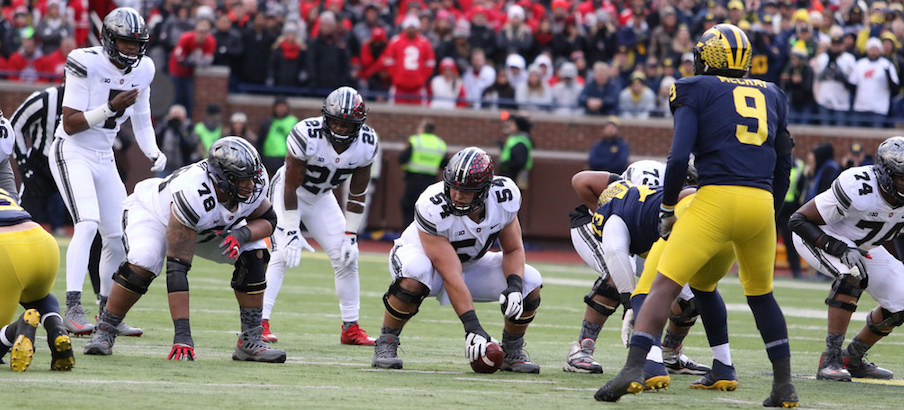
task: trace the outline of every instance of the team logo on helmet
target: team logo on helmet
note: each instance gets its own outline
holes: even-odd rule
[[[242,138],[234,136],[228,136],[215,141],[211,146],[208,157],[208,173],[215,182],[219,190],[225,193],[238,202],[253,203],[257,200],[263,191],[265,182],[264,168],[258,152],[252,145]],[[240,182],[249,179],[252,183],[251,187],[243,186]]]
[[[339,145],[348,145],[357,138],[366,118],[366,108],[363,97],[352,87],[340,87],[329,94],[323,102],[322,111],[324,118],[324,130],[328,139],[333,143]]]
[[[488,194],[490,186],[494,177],[494,168],[492,160],[486,152],[476,147],[469,147],[453,155],[443,172],[444,190],[446,202],[450,204],[453,214],[459,216],[466,215],[483,206]],[[451,200],[450,188],[465,192],[474,192],[475,194],[470,204],[456,204]]]
[[[695,75],[717,75],[740,78],[747,74],[751,65],[752,51],[750,43],[744,31],[731,24],[719,24],[704,32],[694,48]]]

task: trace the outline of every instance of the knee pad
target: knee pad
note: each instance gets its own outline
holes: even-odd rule
[[[837,277],[832,285],[829,295],[824,302],[829,306],[842,309],[851,312],[855,312],[857,308],[856,302],[862,294],[863,289],[860,285],[861,281],[848,275]],[[848,295],[853,297],[856,299],[854,303],[843,302],[836,300],[836,295]]]
[[[882,316],[882,320],[877,323],[873,322],[872,317],[872,311],[867,316],[866,321],[868,329],[875,334],[883,337],[889,335],[894,327],[897,327],[904,323],[904,311],[901,311],[893,313],[883,308],[880,308],[880,312]]]
[[[128,263],[122,263],[113,278],[115,282],[128,291],[142,295],[146,293],[150,284],[153,280],[155,276],[145,276],[136,272],[130,267]]]
[[[621,296],[617,288],[610,285],[607,281],[600,277],[594,284],[592,289],[584,298],[585,303],[599,313],[605,316],[609,316],[615,312],[617,308],[617,303],[621,300]],[[592,299],[596,295],[602,296],[617,302],[612,306],[607,306]]]
[[[400,286],[401,278],[398,278],[392,283],[387,291],[383,296],[383,303],[388,313],[395,318],[402,321],[406,321],[415,315],[418,311],[421,304],[425,297],[429,295],[429,290],[425,285],[422,292],[416,292],[408,290]],[[407,304],[416,304],[412,312],[403,312],[392,306],[389,300],[390,295]]]
[[[688,300],[678,299],[677,302],[681,310],[678,315],[670,313],[669,320],[679,327],[692,327],[699,315],[696,302],[696,298],[692,298]]]
[[[243,252],[242,252],[235,264],[235,268],[231,282],[231,287],[237,291],[250,294],[258,294],[263,292],[266,288],[266,272],[268,263],[270,259],[269,251],[265,249],[257,249]]]
[[[170,257],[166,257],[166,275],[167,291],[168,293],[181,292],[189,292],[189,284],[187,278],[187,273],[191,266],[176,258]]]
[[[535,319],[536,311],[539,306],[542,298],[538,297],[534,299],[527,299],[523,301],[523,311],[525,312],[520,319],[506,319],[517,325],[526,325],[530,323]]]

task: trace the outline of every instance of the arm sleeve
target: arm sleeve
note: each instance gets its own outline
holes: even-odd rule
[[[698,129],[696,112],[692,108],[682,105],[674,109],[674,126],[673,141],[668,159],[663,183],[664,187],[663,205],[674,206],[678,200],[678,195],[684,184],[686,177],[689,157],[695,141]]]
[[[612,278],[615,283],[619,293],[633,292],[634,288],[634,271],[629,251],[631,238],[628,228],[624,221],[618,215],[612,215],[605,223],[602,233],[602,247],[604,260]]]
[[[156,136],[151,122],[150,97],[150,87],[146,87],[139,94],[131,119],[135,138],[141,150],[147,158],[154,159],[159,155],[160,151],[157,145]]]

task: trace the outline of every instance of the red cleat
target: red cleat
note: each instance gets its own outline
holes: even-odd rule
[[[275,343],[278,341],[278,337],[270,332],[269,321],[268,319],[263,319],[261,324],[263,328],[262,338],[261,336],[262,341],[269,343]]]
[[[364,345],[371,346],[375,344],[375,339],[368,336],[364,330],[359,327],[357,323],[355,323],[347,329],[342,330],[340,340],[342,344],[353,345]]]

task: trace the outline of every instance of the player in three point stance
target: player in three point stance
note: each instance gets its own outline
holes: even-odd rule
[[[85,318],[80,299],[89,257],[89,252],[96,233],[100,233],[103,244],[99,273],[101,280],[101,311],[111,290],[113,274],[124,258],[121,223],[122,202],[126,197],[126,191],[117,171],[112,150],[113,143],[122,123],[131,117],[132,127],[140,149],[153,163],[152,173],[165,168],[166,158],[157,147],[155,133],[151,122],[150,85],[156,72],[152,59],[143,58],[149,38],[148,30],[141,15],[133,8],[121,7],[109,13],[104,19],[101,36],[102,46],[78,49],[70,53],[65,64],[65,89],[63,99],[62,120],[56,131],[50,154],[51,171],[74,223],[74,232],[66,257],[67,296],[66,325],[74,334],[89,334],[94,326]],[[141,334],[140,329],[133,329],[120,322],[118,331],[124,334]]]
[[[168,360],[195,360],[189,320],[189,287],[187,275],[195,255],[218,263],[235,265],[231,283],[239,306],[242,331],[232,357],[236,360],[283,363],[286,359],[284,350],[270,349],[262,340],[261,315],[264,291],[266,287],[265,271],[269,256],[264,238],[271,235],[276,223],[276,215],[265,193],[268,186],[268,179],[258,154],[252,145],[240,137],[229,136],[218,140],[210,147],[208,159],[181,168],[165,179],[151,178],[139,183],[124,203],[123,220],[127,257],[114,277],[115,283],[106,310],[102,312],[93,337],[83,348],[86,355],[111,355],[117,332],[116,327],[162,269],[165,257],[168,299],[175,330],[173,346]]]
[[[826,302],[828,306],[828,331],[825,351],[820,358],[817,379],[840,381],[850,381],[851,377],[889,379],[893,377],[893,373],[865,360],[864,355],[874,344],[904,322],[904,265],[884,247],[893,246],[892,242],[904,225],[904,138],[899,136],[887,139],[878,147],[875,165],[851,168],[841,173],[833,183],[832,188],[818,195],[800,208],[788,221],[794,233],[793,240],[805,260],[818,271],[836,278]],[[843,351],[842,346],[851,316],[864,289],[877,301],[879,306],[868,313],[865,326]]]
[[[286,165],[278,170],[273,177],[271,197],[279,222],[273,237],[273,258],[267,270],[267,279],[270,284],[265,294],[264,311],[265,340],[275,342],[277,338],[269,333],[269,318],[287,269],[299,266],[302,249],[313,250],[301,234],[298,224],[302,223],[329,256],[334,272],[334,281],[343,323],[339,342],[352,345],[373,345],[374,341],[358,324],[360,305],[360,286],[358,272],[358,247],[356,234],[362,221],[372,164],[378,149],[378,138],[375,130],[365,124],[366,108],[362,96],[352,87],[340,87],[329,94],[323,102],[322,116],[304,119],[294,126],[287,139]],[[351,177],[346,209],[343,213],[332,190]]]
[[[626,364],[616,377],[596,392],[596,400],[617,401],[622,395],[641,392],[644,387],[643,368],[646,356],[668,319],[670,305],[686,283],[697,289],[712,289],[725,273],[697,274],[727,243],[734,247],[739,263],[739,277],[773,367],[774,380],[771,395],[762,402],[765,407],[797,407],[798,397],[791,381],[789,344],[785,320],[772,291],[776,237],[775,228],[775,208],[780,205],[788,187],[793,143],[787,130],[787,101],[780,89],[773,84],[758,80],[743,79],[750,67],[751,45],[742,29],[730,24],[719,24],[706,31],[695,46],[695,76],[679,79],[670,90],[670,105],[674,115],[674,136],[665,175],[663,199],[660,214],[660,235],[668,238],[650,292],[637,316]],[[685,180],[689,156],[693,152],[699,176],[699,189],[682,218],[676,222],[674,208]]]
[[[540,304],[541,275],[536,269],[526,264],[520,225],[517,215],[521,202],[520,190],[508,177],[494,177],[493,161],[482,149],[469,147],[454,155],[444,169],[443,180],[428,187],[416,201],[414,222],[405,229],[390,253],[389,266],[393,281],[383,298],[386,309],[381,334],[376,343],[372,366],[383,368],[402,368],[403,362],[398,356],[399,336],[406,322],[417,313],[425,297],[434,296],[442,304],[451,304],[464,325],[466,358],[473,361],[484,355],[487,345],[493,340],[481,326],[475,312],[473,302],[500,302],[505,320],[501,346],[505,354],[501,370],[525,373],[539,373],[541,367],[529,360],[523,351],[524,335]],[[487,252],[498,237],[502,252]]]

